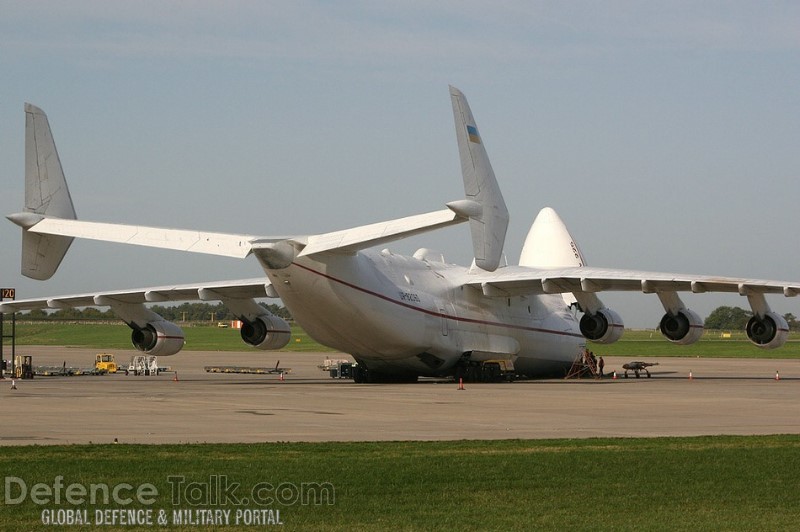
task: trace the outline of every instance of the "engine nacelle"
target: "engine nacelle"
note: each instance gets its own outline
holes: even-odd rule
[[[747,335],[751,342],[759,347],[767,349],[777,348],[783,345],[788,338],[789,328],[788,324],[784,318],[774,312],[767,312],[762,319],[754,316],[749,320],[746,329]]]
[[[620,316],[613,310],[606,308],[602,308],[594,314],[585,313],[580,321],[580,332],[588,339],[598,343],[605,344],[613,343],[620,339],[624,331],[624,325]]]
[[[244,342],[259,349],[268,350],[280,349],[288,343],[291,337],[291,333],[290,326],[282,319],[270,314],[264,314],[259,316],[253,321],[244,321],[241,330],[241,336]]]
[[[692,310],[684,308],[679,310],[676,315],[668,312],[664,315],[660,322],[659,327],[661,334],[671,342],[681,345],[689,345],[699,340],[704,331],[704,323],[701,317]]]
[[[146,323],[148,324],[142,328],[135,327],[132,332],[131,339],[135,348],[151,355],[162,356],[167,356],[176,354],[182,349],[185,343],[185,338],[182,329],[173,323],[168,321],[163,320]]]

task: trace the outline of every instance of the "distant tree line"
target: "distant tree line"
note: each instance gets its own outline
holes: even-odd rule
[[[710,313],[705,322],[705,329],[726,330],[744,330],[749,320],[753,315],[752,311],[743,309],[738,307],[720,306]],[[792,313],[787,313],[783,315],[792,331],[800,329],[800,324]]]
[[[222,303],[215,304],[203,303],[184,303],[176,306],[166,306],[156,305],[149,308],[169,321],[176,322],[189,321],[200,322],[204,321],[209,322],[229,321],[237,319]],[[53,310],[34,310],[20,315],[32,319],[75,320],[115,320],[119,319],[110,309],[103,311],[93,306],[80,309],[76,308]],[[275,304],[260,303],[260,305],[273,314],[284,319],[291,320],[291,315],[285,307]]]

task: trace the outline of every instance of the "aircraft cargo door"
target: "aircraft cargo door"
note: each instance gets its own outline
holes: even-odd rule
[[[440,315],[441,325],[441,332],[442,336],[448,336],[450,332],[450,327],[451,317],[455,316],[455,311],[454,307],[451,303],[447,303],[441,300],[437,300],[437,307]]]

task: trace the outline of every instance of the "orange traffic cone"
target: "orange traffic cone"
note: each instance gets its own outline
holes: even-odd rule
[[[460,377],[459,380],[459,384],[457,390],[465,390],[463,383],[463,378]]]

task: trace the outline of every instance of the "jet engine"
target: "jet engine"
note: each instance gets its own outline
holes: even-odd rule
[[[624,325],[620,316],[613,310],[606,308],[601,308],[596,313],[592,314],[588,312],[584,314],[580,321],[580,332],[588,339],[598,343],[607,344],[617,341],[622,335],[624,331]]]
[[[241,329],[241,336],[244,342],[259,349],[266,350],[280,349],[289,342],[291,335],[290,326],[282,319],[270,314],[263,314],[258,316],[253,320],[243,320],[243,325]]]
[[[174,355],[183,348],[185,341],[184,334],[181,328],[171,322],[164,320],[149,322],[143,327],[133,327],[131,338],[133,345],[139,350],[151,355],[162,356]]]
[[[767,349],[772,349],[782,346],[786,341],[788,336],[789,328],[785,318],[771,311],[764,314],[763,319],[756,316],[751,317],[746,327],[746,333],[751,342],[759,347]]]
[[[698,314],[689,309],[683,308],[674,313],[670,312],[665,313],[660,322],[659,327],[661,334],[671,342],[681,345],[689,345],[699,340],[703,333],[704,329],[704,322]]]

